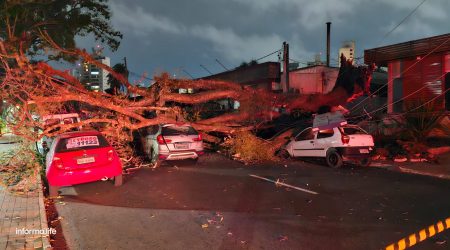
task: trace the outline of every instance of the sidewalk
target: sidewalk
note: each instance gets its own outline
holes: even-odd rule
[[[48,228],[42,192],[41,186],[39,181],[37,190],[23,194],[12,194],[0,186],[0,249],[43,249],[50,248],[49,238],[48,234],[38,235],[40,234],[21,234],[16,233],[16,229],[40,230]]]
[[[440,156],[439,164],[434,163],[420,162],[406,162],[398,163],[391,161],[375,161],[371,164],[371,168],[372,167],[384,168],[392,171],[429,176],[450,180],[450,155],[448,152],[447,154]]]
[[[17,233],[15,229],[36,230],[46,230],[48,227],[43,197],[41,181],[39,176],[36,190],[23,193],[11,193],[4,187],[0,185],[0,250],[5,249],[43,249],[50,248],[49,238],[48,234],[32,234],[31,232]],[[6,151],[18,146],[20,138],[11,134],[4,134],[0,139],[0,152]]]

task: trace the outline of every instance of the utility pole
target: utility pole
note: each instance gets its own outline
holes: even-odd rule
[[[126,76],[128,81],[128,76],[129,75],[128,71],[129,73],[127,65],[127,61],[126,57],[123,58],[124,62],[124,64],[126,71]]]
[[[331,22],[327,22],[326,24],[327,26],[327,30],[326,47],[326,66],[329,67],[330,67],[330,49],[331,51],[330,44],[331,27]]]
[[[282,80],[282,88],[284,93],[288,93],[290,88],[289,83],[289,45],[287,42],[283,42],[283,72],[284,76]]]

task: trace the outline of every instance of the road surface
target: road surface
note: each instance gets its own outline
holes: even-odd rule
[[[393,172],[371,168],[347,168],[335,170],[318,164],[298,161],[276,164],[263,164],[256,166],[246,166],[216,154],[208,154],[196,164],[180,162],[155,169],[141,169],[127,176],[122,187],[114,188],[111,182],[97,182],[62,189],[64,197],[56,206],[62,219],[63,231],[70,249],[381,249],[396,241],[450,216],[450,181]],[[417,245],[414,249],[450,249],[450,234],[448,230]],[[249,176],[252,175],[289,184],[301,189],[289,188]],[[306,192],[300,189],[316,192],[317,194]]]

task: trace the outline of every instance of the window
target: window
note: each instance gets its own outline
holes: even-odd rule
[[[162,130],[161,134],[165,136],[185,135],[197,135],[198,133],[193,127],[189,126],[171,126],[167,127],[163,127]]]
[[[334,130],[332,129],[327,129],[325,130],[321,130],[318,132],[317,139],[328,138],[333,136],[334,134]]]
[[[312,130],[312,128],[309,128],[305,130],[298,135],[296,136],[295,141],[308,140],[313,140],[314,138],[314,134]]]
[[[347,135],[362,134],[368,134],[365,131],[358,127],[342,127],[343,133]]]
[[[55,151],[57,153],[74,151],[81,150],[93,149],[98,148],[105,147],[109,146],[109,144],[105,138],[101,135],[90,135],[86,136],[78,136],[60,139]]]

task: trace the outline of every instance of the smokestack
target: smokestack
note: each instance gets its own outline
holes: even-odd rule
[[[326,55],[326,66],[329,67],[330,65],[330,36],[331,22],[327,22],[326,25],[327,23],[327,46],[326,50],[327,48]]]

